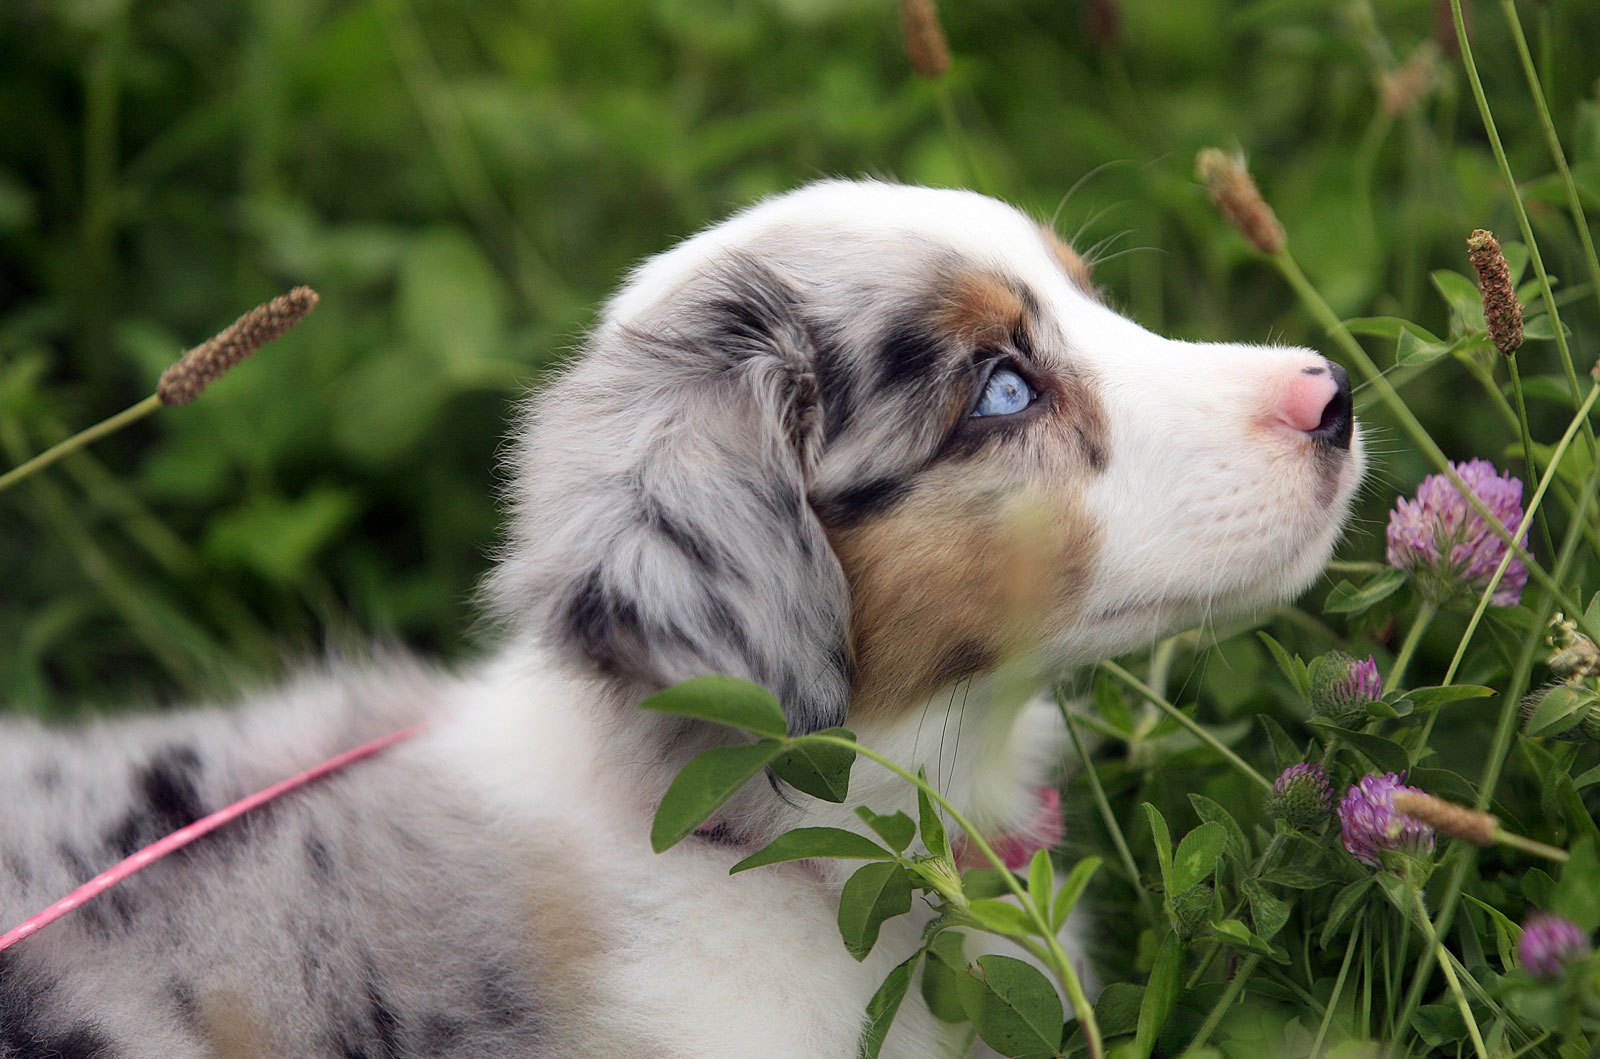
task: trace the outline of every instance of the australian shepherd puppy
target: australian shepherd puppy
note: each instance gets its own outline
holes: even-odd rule
[[[915,945],[919,923],[893,919],[864,963],[845,951],[834,922],[846,864],[792,864],[730,877],[728,867],[795,825],[861,828],[851,806],[915,810],[910,787],[861,761],[846,805],[829,805],[756,780],[693,837],[656,856],[647,835],[661,793],[689,757],[736,735],[635,708],[649,693],[699,674],[737,674],[773,691],[797,734],[845,723],[867,744],[933,779],[979,828],[999,835],[1038,826],[1036,795],[1060,757],[1055,712],[995,693],[998,672],[1047,681],[1204,620],[1240,614],[1294,597],[1327,562],[1364,466],[1345,372],[1309,349],[1167,341],[1108,309],[1074,251],[1016,209],[970,192],[828,180],[760,204],[642,264],[611,302],[580,356],[526,407],[509,460],[511,525],[485,594],[503,629],[497,652],[457,673],[398,656],[308,675],[243,703],[55,730],[23,722],[0,726],[0,930],[13,925],[135,849],[239,797],[381,733],[425,721],[425,733],[244,816],[0,954],[0,1056],[77,1059],[413,1056],[701,1059],[844,1059],[854,1054],[868,997]],[[882,1053],[902,1059],[954,1054],[913,989]]]

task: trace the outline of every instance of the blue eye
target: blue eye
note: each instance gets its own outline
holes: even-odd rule
[[[1026,381],[1015,371],[1001,367],[991,374],[972,416],[979,417],[1014,414],[1027,408],[1037,397]]]

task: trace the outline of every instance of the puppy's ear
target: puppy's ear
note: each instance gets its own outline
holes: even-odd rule
[[[842,723],[851,685],[847,587],[841,568],[806,497],[810,467],[822,438],[816,379],[818,349],[792,286],[756,262],[739,258],[628,320],[607,319],[565,376],[532,403],[516,458],[514,531],[489,586],[500,610],[571,660],[648,691],[705,673],[727,673],[762,683],[782,701],[795,734]]]

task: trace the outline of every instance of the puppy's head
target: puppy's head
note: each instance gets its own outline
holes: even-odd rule
[[[1135,648],[1172,629],[1278,602],[1300,592],[1328,560],[1363,465],[1343,372],[1310,350],[1175,342],[1155,336],[1107,309],[1092,292],[1084,263],[1049,232],[1008,206],[974,194],[871,183],[825,182],[764,203],[645,263],[613,300],[580,360],[533,403],[515,460],[513,537],[491,585],[501,611],[576,663],[646,690],[705,673],[735,673],[768,686],[786,706],[795,732],[842,723],[848,710],[890,711],[921,701],[942,686],[1024,655],[1056,670]]]

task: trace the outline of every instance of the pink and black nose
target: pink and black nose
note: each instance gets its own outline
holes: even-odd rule
[[[1289,427],[1307,434],[1313,441],[1347,451],[1351,443],[1354,423],[1351,391],[1347,371],[1338,364],[1327,362],[1325,366],[1303,368],[1297,377],[1283,390],[1277,410],[1278,418]]]

